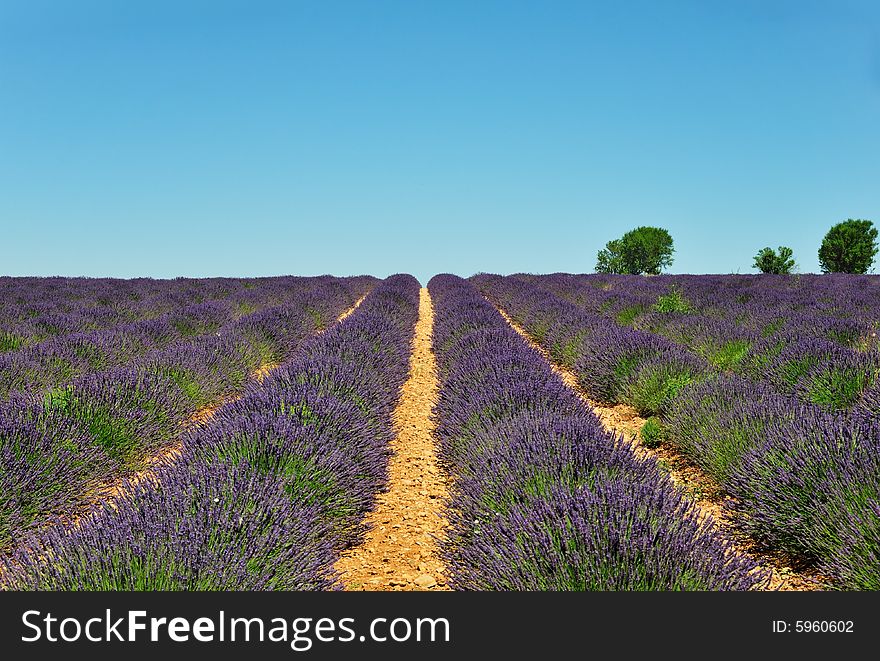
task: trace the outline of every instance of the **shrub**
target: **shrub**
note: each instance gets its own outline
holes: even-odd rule
[[[648,361],[639,369],[634,378],[627,383],[622,394],[621,400],[625,403],[632,405],[642,415],[650,415],[663,413],[671,400],[676,397],[681,389],[692,382],[697,372],[694,366],[665,360],[661,358]]]
[[[652,309],[661,313],[679,313],[686,314],[692,312],[693,308],[690,302],[676,286],[670,288],[669,293],[658,297],[657,302]]]
[[[657,416],[653,416],[646,420],[640,431],[640,436],[642,444],[648,448],[655,448],[659,446],[663,440],[663,429],[662,424]]]
[[[795,262],[792,258],[793,252],[791,248],[784,246],[779,246],[778,253],[768,246],[760,250],[755,257],[753,266],[758,269],[763,273],[774,274],[790,274],[795,266]]]
[[[803,378],[799,386],[805,390],[805,398],[812,403],[832,409],[844,409],[848,408],[858,401],[862,394],[870,384],[871,378],[869,373],[866,369],[851,365],[842,366],[832,364],[817,367]]]

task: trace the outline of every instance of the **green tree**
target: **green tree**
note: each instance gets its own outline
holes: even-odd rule
[[[621,255],[622,250],[621,239],[609,241],[606,245],[606,247],[598,252],[597,258],[596,271],[602,273],[625,273]]]
[[[866,273],[871,266],[878,251],[877,241],[878,231],[870,220],[858,219],[850,219],[832,226],[823,240],[818,253],[820,265],[823,272],[855,273],[862,274]]]
[[[759,251],[755,257],[753,266],[758,269],[763,273],[780,274],[790,274],[795,266],[795,262],[792,256],[794,251],[790,248],[785,246],[778,247],[778,253],[768,246]]]
[[[603,249],[598,252],[595,270],[602,273],[646,274],[655,275],[660,273],[662,269],[672,264],[673,240],[668,231],[661,228],[642,226],[625,233],[620,239],[609,241]]]

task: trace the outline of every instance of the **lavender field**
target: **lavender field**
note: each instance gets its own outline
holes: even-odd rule
[[[0,590],[659,590],[880,590],[880,277],[852,275],[474,275],[436,275],[423,289],[411,275],[390,276],[175,279],[0,278]]]
[[[631,407],[646,419],[638,443],[666,449],[696,466],[721,494],[725,516],[759,556],[765,551],[783,553],[789,564],[818,572],[822,587],[859,590],[880,589],[880,407],[880,354],[877,333],[880,316],[880,279],[870,276],[836,275],[762,276],[553,276],[500,277],[482,274],[471,279],[477,289],[514,319],[558,363],[571,370],[583,391],[600,403]]]

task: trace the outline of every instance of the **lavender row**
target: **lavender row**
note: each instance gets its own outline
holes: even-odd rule
[[[302,308],[316,312],[321,301],[335,288],[348,294],[362,292],[372,280],[368,278],[339,279],[324,277],[287,279],[272,286],[264,286],[260,295],[261,300],[254,299],[243,309],[242,300],[202,303],[152,319],[122,325],[107,330],[71,334],[20,350],[0,355],[0,400],[14,392],[44,390],[63,384],[81,376],[118,367],[146,357],[151,353],[214,334],[224,335],[246,325],[249,317],[280,306]],[[318,326],[329,320],[317,319]]]
[[[48,339],[71,333],[110,328],[120,324],[151,318],[205,301],[220,301],[233,292],[246,292],[241,283],[230,281],[221,285],[219,281],[196,287],[188,280],[161,281],[148,279],[130,280],[75,278],[20,278],[0,277],[0,352],[15,350]]]
[[[242,398],[221,408],[208,424],[187,434],[180,458],[161,467],[154,478],[128,487],[113,506],[103,506],[75,527],[56,527],[35,538],[0,566],[0,587],[8,589],[99,590],[311,590],[337,587],[332,565],[342,548],[357,541],[363,533],[363,516],[385,484],[392,428],[391,415],[408,371],[408,357],[417,314],[419,284],[411,276],[397,275],[380,283],[353,315],[326,332],[307,341],[295,359],[274,372]]]
[[[437,356],[441,388],[436,410],[441,457],[454,477],[448,514],[450,523],[443,549],[451,582],[458,589],[489,590],[744,590],[754,588],[765,579],[750,561],[733,555],[729,543],[720,538],[710,520],[702,520],[695,509],[653,460],[637,458],[630,445],[604,431],[599,422],[535,351],[529,348],[469,283],[454,276],[442,274],[429,282],[435,309],[434,349]]]
[[[797,323],[799,317],[804,320],[846,321],[839,328],[863,333],[875,327],[878,321],[877,312],[880,301],[880,277],[841,274],[781,276],[773,275],[664,275],[648,278],[639,276],[596,274],[577,275],[565,274],[539,275],[518,274],[517,277],[547,288],[595,311],[626,313],[629,306],[641,309],[628,311],[636,316],[651,312],[658,299],[676,290],[681,293],[690,310],[701,315],[737,319],[747,327],[754,321],[776,320],[780,325],[770,328],[770,332],[789,324],[801,333],[822,336],[847,344],[854,338],[828,331],[831,327],[810,328],[805,324]]]
[[[733,498],[743,529],[760,542],[816,565],[821,573],[830,577],[837,588],[852,590],[880,590],[880,420],[858,412],[847,414],[833,413],[734,375],[725,375],[685,388],[669,408],[661,433],[720,483]]]
[[[237,315],[246,314],[259,308],[280,303],[286,290],[297,287],[298,278],[286,276],[275,278],[240,279],[225,278],[158,280],[144,278],[131,280],[78,278],[20,278],[0,277],[0,354],[73,333],[87,333],[137,321],[147,320],[203,303],[228,304]]]
[[[573,369],[585,391],[604,400],[628,402],[649,413],[663,413],[663,422],[651,421],[656,435],[679,448],[735,497],[741,526],[752,536],[770,548],[781,549],[801,560],[814,563],[842,589],[877,589],[880,564],[880,426],[875,417],[861,411],[836,412],[780,392],[770,384],[707,371],[697,377],[677,369],[676,354],[684,350],[671,342],[666,353],[651,355],[657,342],[669,340],[620,326],[606,333],[611,320],[578,309],[546,292],[516,279],[479,276],[476,280],[495,302],[501,305],[559,360]],[[660,406],[640,406],[639,393],[653,392]]]
[[[181,426],[203,407],[244,388],[256,370],[265,364],[267,351],[277,363],[293,354],[305,338],[321,328],[314,311],[323,319],[333,319],[351,306],[358,292],[335,286],[326,288],[324,296],[313,298],[311,311],[300,306],[273,307],[240,320],[222,336],[175,346],[124,367],[76,379],[73,383],[41,395],[18,395],[0,405],[0,547],[13,547],[23,535],[52,521],[53,517],[69,517],[80,512],[90,494],[100,485],[142,468],[144,460],[180,438]]]
[[[779,391],[831,409],[859,407],[880,413],[875,403],[880,394],[877,376],[880,371],[880,345],[877,338],[880,279],[872,277],[824,276],[666,276],[652,279],[624,276],[555,276],[518,276],[590,311],[624,325],[664,336],[692,351],[721,371],[735,371],[754,380],[766,381]]]
[[[515,278],[482,274],[471,278],[474,285],[493,303],[499,306],[535,340],[549,351],[553,359],[575,372],[580,384],[591,397],[606,403],[627,403],[644,415],[660,414],[685,385],[708,376],[714,371],[707,362],[666,338],[622,326],[602,316],[589,313],[541,288]]]

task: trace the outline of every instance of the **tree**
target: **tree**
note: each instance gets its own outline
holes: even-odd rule
[[[759,251],[755,257],[753,266],[759,269],[762,273],[781,274],[790,274],[795,266],[795,262],[792,258],[793,252],[791,248],[784,246],[779,246],[778,253],[768,246]]]
[[[877,241],[878,231],[870,220],[858,219],[849,219],[832,226],[824,238],[818,253],[820,266],[824,273],[835,272],[865,274],[871,266],[878,251]]]
[[[654,275],[659,274],[662,269],[672,265],[673,239],[667,230],[655,227],[641,226],[626,233],[619,239],[609,241],[603,249],[598,252],[595,271],[605,273],[647,274]]]
[[[622,250],[621,239],[609,241],[606,245],[606,248],[599,251],[597,258],[596,271],[602,273],[625,273],[621,255]]]

